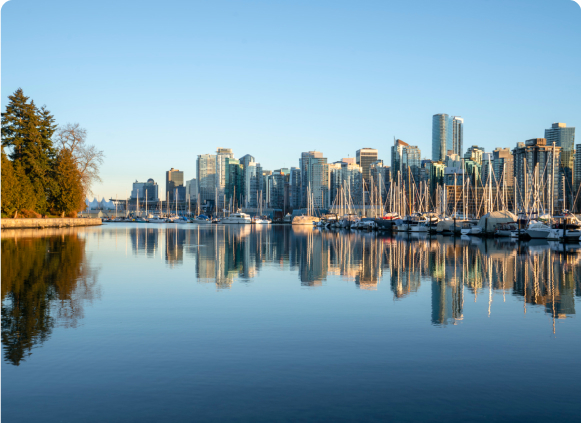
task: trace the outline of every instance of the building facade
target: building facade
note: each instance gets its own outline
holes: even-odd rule
[[[131,193],[131,199],[135,199],[139,198],[140,201],[145,199],[147,196],[147,201],[158,201],[158,184],[151,178],[144,182],[138,182],[137,180],[133,183],[133,187]]]
[[[446,114],[437,114],[433,116],[432,123],[432,161],[443,161],[448,153],[450,151],[454,152],[453,137],[453,118]],[[461,152],[455,153],[461,155]]]
[[[567,204],[573,204],[576,191],[574,187],[575,145],[575,127],[567,127],[566,123],[553,123],[551,128],[545,130],[545,137],[548,146],[555,145],[561,148],[561,154],[559,164],[560,177],[559,192],[559,196],[566,199]]]
[[[462,155],[463,149],[463,129],[464,121],[461,117],[455,116],[452,119],[452,124],[453,128],[452,133],[452,149],[455,154]]]
[[[184,187],[184,177],[183,172],[176,169],[172,168],[166,172],[166,191],[165,200],[171,202],[175,202],[176,189],[179,187]]]
[[[547,145],[547,140],[542,138],[528,140],[524,143],[519,143],[513,151],[514,165],[513,171],[515,183],[515,203],[517,212],[526,211],[534,211],[552,213],[562,207],[559,197],[559,165],[561,148],[554,145]]]
[[[368,186],[370,182],[370,172],[371,164],[378,160],[378,152],[376,149],[368,148],[363,148],[356,151],[356,163],[361,167],[363,174],[363,178]]]
[[[391,177],[394,183],[405,185],[407,187],[414,185],[418,186],[421,179],[421,150],[416,146],[412,146],[401,140],[397,139],[391,149]]]

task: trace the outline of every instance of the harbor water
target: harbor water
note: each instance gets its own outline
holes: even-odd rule
[[[581,320],[581,245],[566,245],[544,241],[517,242],[508,238],[490,239],[392,235],[273,225],[222,225],[110,223],[99,227],[2,231],[2,420],[8,422],[212,422],[409,421],[536,422],[577,420],[581,414]]]

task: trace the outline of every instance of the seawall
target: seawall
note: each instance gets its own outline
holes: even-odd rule
[[[33,229],[73,227],[94,226],[103,224],[101,218],[58,218],[34,219],[36,218],[28,219],[3,219],[0,219],[1,229]]]

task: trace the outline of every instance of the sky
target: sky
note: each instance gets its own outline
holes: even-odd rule
[[[541,137],[553,122],[564,122],[571,126],[581,126],[581,6],[570,0],[499,0],[265,1],[122,1],[11,0],[1,8],[1,106],[4,111],[8,96],[19,87],[39,105],[45,104],[60,124],[77,123],[87,129],[89,142],[105,152],[106,157],[100,173],[104,183],[93,186],[94,197],[124,198],[130,194],[132,181],[153,178],[165,190],[165,172],[173,167],[183,171],[186,181],[195,177],[197,154],[213,154],[218,147],[232,148],[236,159],[250,153],[266,170],[297,166],[301,151],[321,150],[330,162],[353,156],[359,147],[378,148],[380,158],[389,164],[394,137],[420,147],[423,157],[431,158],[432,114],[446,113],[464,118],[464,149],[473,144],[491,151],[496,147],[514,147],[518,141]]]

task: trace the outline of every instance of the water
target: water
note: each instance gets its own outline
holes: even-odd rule
[[[111,224],[93,228],[2,232],[2,417],[5,422],[312,421],[570,421],[581,416],[580,322],[576,314],[581,305],[581,251],[545,242],[515,243],[505,240],[394,237],[373,234],[321,232],[313,228],[225,226]]]

